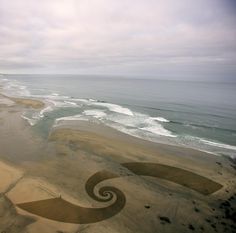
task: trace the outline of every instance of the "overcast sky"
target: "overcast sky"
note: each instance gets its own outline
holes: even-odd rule
[[[5,73],[67,73],[90,74],[139,75],[161,78],[188,79],[218,79],[236,80],[236,0],[230,0],[39,0],[0,0],[0,72]]]

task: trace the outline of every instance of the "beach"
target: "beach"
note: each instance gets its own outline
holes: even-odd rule
[[[46,104],[39,99],[31,99],[17,100],[1,95],[0,100],[0,137],[0,174],[1,178],[0,187],[0,232],[7,232],[134,232],[216,232],[235,232],[235,226],[234,222],[236,194],[235,167],[233,161],[223,156],[218,156],[188,148],[166,145],[143,140],[123,133],[102,124],[85,121],[67,122],[51,129],[47,138],[43,138],[35,132],[25,119],[21,117],[24,111],[29,108],[33,108],[39,111]]]
[[[0,229],[0,233],[236,233],[236,42],[236,0],[219,1],[207,0],[198,1],[190,0],[177,1],[159,0],[136,1],[98,0],[36,1],[20,0],[10,1],[0,0]]]
[[[0,0],[0,229],[0,233],[236,233],[236,42],[236,1],[191,0],[175,1],[162,0],[132,1],[102,0],[33,1],[23,0],[8,1]]]

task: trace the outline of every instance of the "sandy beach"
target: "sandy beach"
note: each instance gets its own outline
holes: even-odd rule
[[[235,232],[236,182],[235,178],[236,172],[233,161],[223,156],[218,156],[191,149],[154,143],[130,136],[103,125],[84,121],[66,124],[53,128],[47,138],[40,137],[21,115],[27,108],[42,109],[46,104],[39,100],[14,98],[0,95],[0,200],[0,232],[56,233],[69,232],[95,232],[112,233],[137,232],[141,233],[172,232]]]

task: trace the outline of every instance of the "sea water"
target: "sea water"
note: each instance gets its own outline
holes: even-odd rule
[[[175,81],[129,77],[78,75],[1,75],[0,80],[0,84],[5,94],[24,97],[39,98],[43,99],[47,103],[45,108],[40,111],[30,110],[25,112],[22,117],[28,121],[35,129],[40,131],[42,135],[47,136],[51,129],[56,126],[71,121],[83,120],[101,123],[109,126],[128,134],[151,141],[184,146],[209,152],[219,155],[224,154],[232,157],[236,157],[236,83],[183,81]]]

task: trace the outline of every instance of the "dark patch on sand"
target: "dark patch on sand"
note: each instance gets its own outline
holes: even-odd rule
[[[223,200],[219,199],[218,207],[212,208],[215,214],[211,216],[210,216],[206,219],[205,220],[209,227],[213,229],[216,232],[234,232],[236,233],[236,195],[235,193],[228,198],[229,199]]]
[[[195,227],[191,224],[189,224],[188,227],[189,229],[194,231],[195,229]]]
[[[236,170],[236,158],[232,158],[228,156],[224,156],[226,155],[223,156],[229,160],[231,164],[230,164],[232,168]]]
[[[170,225],[171,222],[169,218],[165,216],[159,216],[159,218],[161,221],[161,222],[165,223],[169,223]]]
[[[4,195],[0,194],[0,232],[20,232],[22,233],[27,232],[26,229],[27,226],[35,221],[34,219],[26,216],[20,215],[17,213],[15,208],[12,202]]]

